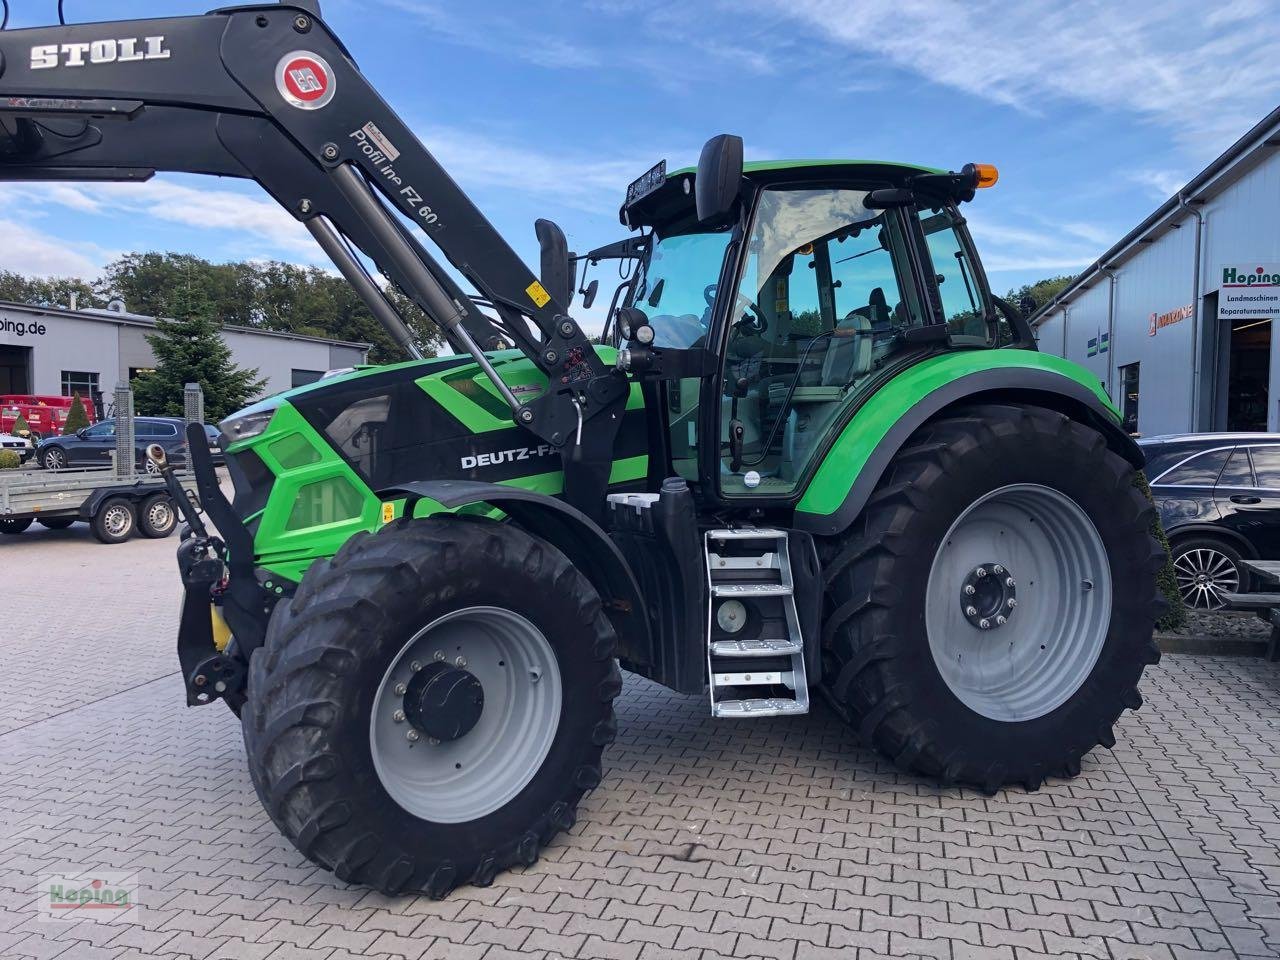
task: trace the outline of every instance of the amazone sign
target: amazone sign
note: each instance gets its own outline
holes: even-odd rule
[[[1280,318],[1280,263],[1269,262],[1250,265],[1225,265],[1221,267],[1218,303],[1218,318],[1227,320]]]
[[[1149,323],[1149,336],[1155,336],[1158,330],[1193,316],[1194,310],[1193,305],[1189,304],[1165,313],[1154,312],[1150,314]]]

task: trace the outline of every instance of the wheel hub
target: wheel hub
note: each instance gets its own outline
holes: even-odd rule
[[[960,594],[960,605],[966,620],[978,629],[987,630],[997,629],[1005,625],[1013,614],[1017,605],[1015,579],[1005,565],[997,562],[984,562],[971,569],[965,578]]]
[[[467,670],[441,662],[433,662],[413,675],[406,687],[403,703],[404,718],[416,729],[428,737],[441,742],[457,740],[471,731],[480,719],[484,706],[484,692],[480,680]]]

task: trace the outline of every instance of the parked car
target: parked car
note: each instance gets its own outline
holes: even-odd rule
[[[31,443],[27,438],[14,435],[10,433],[0,432],[0,449],[13,451],[17,454],[21,463],[25,464],[34,455],[34,449]]]
[[[1216,610],[1224,605],[1223,592],[1247,592],[1251,587],[1241,559],[1280,559],[1280,433],[1221,433],[1158,436],[1138,440],[1147,457],[1146,473],[1169,541],[1180,593],[1189,607]]]
[[[35,452],[37,463],[48,470],[79,467],[105,467],[111,465],[116,445],[116,423],[114,419],[108,419],[83,429],[72,435],[48,437],[40,441]],[[185,421],[180,418],[138,417],[134,419],[134,441],[136,465],[141,472],[158,473],[145,455],[146,446],[158,442],[174,462],[180,464],[185,462]]]

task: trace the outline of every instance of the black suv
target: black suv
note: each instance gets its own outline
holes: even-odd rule
[[[81,430],[74,435],[54,436],[43,439],[36,449],[35,457],[38,464],[47,469],[60,469],[70,467],[106,467],[111,465],[116,443],[114,419],[108,419]],[[157,472],[145,455],[145,448],[154,442],[160,444],[175,463],[185,463],[185,421],[179,418],[135,417],[134,422],[135,456],[138,469],[152,473]]]
[[[1280,559],[1280,433],[1222,433],[1160,436],[1138,440],[1147,458],[1146,472],[1170,543],[1179,588],[1186,605],[1204,610],[1223,607],[1222,593],[1249,591],[1249,577],[1240,564],[1241,559]]]

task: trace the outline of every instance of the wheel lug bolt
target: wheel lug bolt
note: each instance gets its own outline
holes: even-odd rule
[[[399,696],[403,696],[406,692],[406,685],[402,683],[397,683],[394,688],[394,693]]]
[[[979,567],[974,570],[974,575],[979,578],[984,578],[987,574],[987,570],[983,567]]]
[[[397,723],[404,722],[405,718],[405,714],[403,710],[396,710],[392,715],[393,721]]]
[[[433,660],[437,662],[442,662],[445,658],[443,651],[437,650],[433,655]]]
[[[1006,603],[1007,607],[1011,609],[1017,606],[1017,602],[1016,598],[1009,598]]]
[[[971,605],[966,607],[965,612],[967,616],[972,617],[977,615],[977,608]]]
[[[413,661],[410,665],[410,669],[414,672],[419,672],[422,668],[421,664],[417,661]]]
[[[411,729],[406,733],[407,739],[411,742],[416,742],[420,739],[420,735],[417,730]]]
[[[996,618],[996,622],[997,626],[1002,626],[1007,622],[1007,618],[1003,615],[998,615]]]
[[[1014,578],[1008,577],[1005,582],[1006,587],[1012,588],[1016,586]]]
[[[436,746],[440,744],[441,741],[438,739],[433,737],[428,739],[428,744],[432,746]]]
[[[998,575],[1003,574],[1005,571],[1002,565],[997,564],[992,567],[994,573]]]
[[[971,596],[976,593],[976,589],[972,584],[964,586],[964,594]]]
[[[985,630],[990,628],[990,621],[985,618],[979,621],[979,628]]]
[[[455,660],[455,666],[459,668],[464,668],[467,662],[465,658],[459,655]]]

